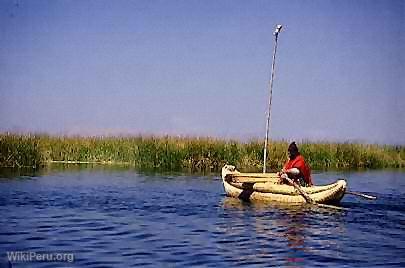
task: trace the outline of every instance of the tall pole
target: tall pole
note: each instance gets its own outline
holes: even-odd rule
[[[272,98],[273,84],[275,69],[275,65],[276,53],[277,49],[278,35],[282,29],[282,25],[277,25],[276,28],[275,32],[273,34],[275,37],[275,41],[273,55],[272,60],[271,75],[269,87],[270,87],[270,92],[269,99],[267,116],[266,127],[266,132],[264,146],[264,156],[263,169],[263,173],[266,173],[267,152],[268,140],[269,136],[270,120],[271,110]]]

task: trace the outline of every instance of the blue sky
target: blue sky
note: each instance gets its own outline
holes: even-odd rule
[[[0,131],[44,132],[54,134],[106,135],[128,134],[184,135],[242,139],[263,138],[265,133],[265,120],[269,91],[268,86],[274,38],[272,33],[276,24],[283,24],[284,28],[279,38],[274,86],[270,136],[274,139],[301,140],[354,141],[374,143],[405,144],[405,55],[405,2],[400,0],[316,1],[64,1],[14,1],[0,0]]]

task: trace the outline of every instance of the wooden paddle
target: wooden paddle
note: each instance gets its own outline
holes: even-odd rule
[[[284,177],[283,177],[290,185],[294,186],[295,190],[296,188],[302,197],[303,195],[303,197],[307,203],[312,204],[316,204],[316,203],[306,192],[302,190],[300,186],[297,184],[291,179],[286,176]]]
[[[274,182],[278,181],[279,177],[276,173],[268,173],[264,174],[260,173],[254,174],[245,173],[247,174],[241,173],[233,175],[237,178],[233,178],[231,179],[235,182],[242,183],[257,183]],[[344,193],[353,195],[364,198],[369,200],[373,200],[377,199],[377,197],[358,192],[347,191]]]
[[[358,192],[346,191],[346,194],[349,194],[361,197],[366,199],[373,200],[378,199],[376,198],[378,197],[369,195],[362,193]]]
[[[331,205],[322,204],[318,203],[309,196],[306,192],[302,190],[300,186],[291,179],[286,176],[284,178],[296,189],[297,189],[300,194],[305,200],[307,203],[319,206],[320,207],[331,208],[339,210],[348,210],[344,208]]]

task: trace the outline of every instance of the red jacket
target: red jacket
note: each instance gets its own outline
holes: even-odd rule
[[[306,164],[304,159],[302,155],[297,155],[294,160],[289,160],[285,163],[284,168],[285,170],[293,168],[295,168],[299,169],[300,173],[298,176],[299,177],[303,177],[305,181],[308,185],[313,185],[313,184],[311,176],[311,171],[308,165]]]

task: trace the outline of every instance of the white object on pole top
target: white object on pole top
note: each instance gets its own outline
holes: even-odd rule
[[[277,24],[279,25],[276,25],[276,28],[273,34],[274,35],[278,35],[278,34],[281,30],[283,26],[281,24]]]

